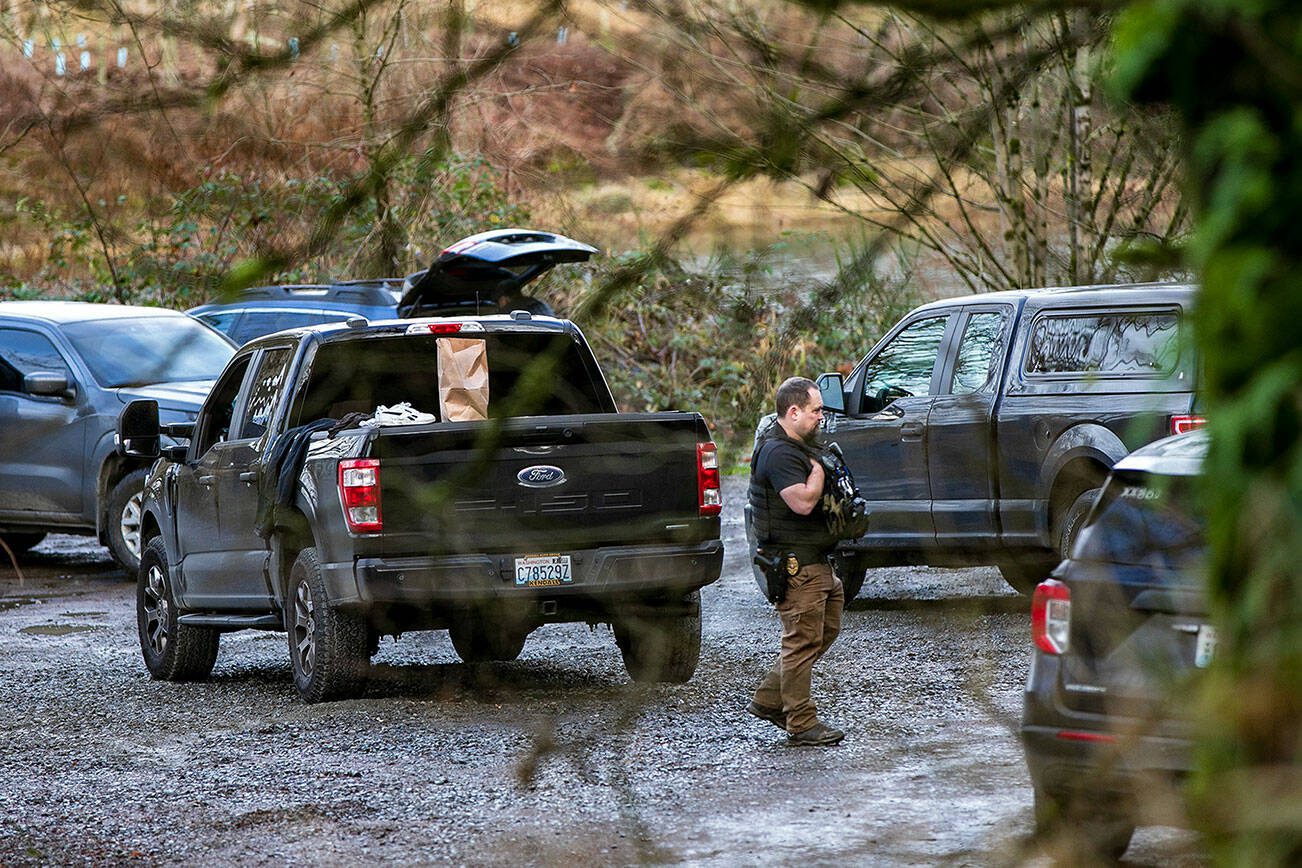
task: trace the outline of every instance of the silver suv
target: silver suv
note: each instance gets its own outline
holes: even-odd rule
[[[127,402],[141,397],[157,400],[163,422],[192,422],[213,383],[233,354],[236,346],[221,334],[182,313],[166,309],[61,301],[0,302],[0,538],[16,555],[38,544],[48,532],[96,535],[128,573],[134,574],[140,558],[139,526],[141,493],[147,464],[118,456],[114,441],[117,418]]]

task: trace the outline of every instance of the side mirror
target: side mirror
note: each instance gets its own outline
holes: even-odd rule
[[[816,384],[820,392],[826,411],[844,414],[846,405],[843,378],[840,372],[829,372],[820,375],[816,380]]]
[[[117,425],[117,448],[120,454],[129,457],[148,459],[154,459],[160,456],[160,432],[157,401],[141,399],[129,402],[119,417]]]
[[[161,455],[170,462],[175,463],[183,463],[188,456],[189,446],[185,444],[176,444],[172,445],[161,447]]]
[[[173,422],[161,426],[162,433],[170,437],[177,439],[188,439],[192,438],[196,425],[194,422]]]
[[[37,371],[26,374],[23,379],[23,388],[26,393],[37,396],[56,397],[70,399],[75,396],[75,392],[70,386],[66,375],[58,372]]]

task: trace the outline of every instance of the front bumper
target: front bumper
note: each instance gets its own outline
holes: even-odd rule
[[[349,562],[323,565],[333,602],[338,605],[364,604],[450,605],[490,602],[499,599],[611,599],[660,594],[684,594],[716,581],[722,573],[723,541],[711,540],[693,545],[648,545],[557,551],[571,557],[573,582],[551,587],[516,587],[514,580],[514,558],[538,553],[533,552],[397,557],[368,557]]]

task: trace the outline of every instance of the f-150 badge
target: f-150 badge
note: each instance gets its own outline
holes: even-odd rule
[[[530,488],[542,488],[558,486],[566,482],[567,478],[564,471],[559,467],[548,465],[534,465],[523,469],[517,473],[517,480],[519,485]]]

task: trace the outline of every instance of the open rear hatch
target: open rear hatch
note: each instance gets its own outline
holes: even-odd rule
[[[411,284],[398,303],[398,317],[403,318],[457,314],[475,315],[505,312],[517,306],[534,312],[549,313],[551,308],[522,294],[522,288],[558,264],[587,261],[598,249],[558,234],[525,229],[500,229],[469,236],[446,248],[428,269],[409,278]]]

